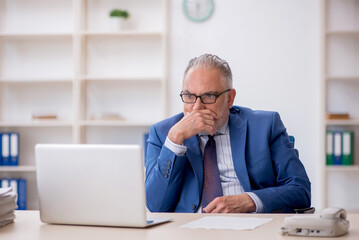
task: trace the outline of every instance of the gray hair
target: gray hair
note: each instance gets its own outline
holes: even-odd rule
[[[228,87],[231,88],[233,87],[232,73],[228,63],[224,60],[215,55],[211,54],[204,54],[200,56],[192,59],[191,59],[184,73],[184,77],[186,76],[187,72],[191,69],[199,68],[214,69],[218,69],[220,72],[221,78],[224,84],[227,85],[228,83]]]

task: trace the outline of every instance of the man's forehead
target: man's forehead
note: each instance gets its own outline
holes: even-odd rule
[[[196,92],[197,94],[202,93],[200,94],[207,93],[216,93],[223,90],[224,85],[220,75],[218,69],[200,69],[196,68],[194,69],[190,69],[183,80],[182,85],[182,91],[184,92],[186,91],[192,93]]]
[[[203,91],[199,93],[197,93],[193,91],[193,92],[187,89],[183,89],[182,92],[186,94],[197,94],[201,95],[206,94],[216,94],[220,91],[218,90],[213,90],[215,89],[211,90]]]

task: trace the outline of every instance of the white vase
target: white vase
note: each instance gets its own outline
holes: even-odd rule
[[[123,27],[123,20],[125,20],[121,17],[110,17],[111,29],[113,31],[118,31],[122,29]]]

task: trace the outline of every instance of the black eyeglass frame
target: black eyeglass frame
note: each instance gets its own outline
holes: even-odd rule
[[[196,103],[197,99],[200,98],[201,102],[204,104],[212,104],[216,103],[217,98],[223,94],[231,90],[232,89],[227,89],[222,92],[218,94],[203,94],[199,96],[198,96],[194,94],[184,94],[182,91],[180,94],[181,100],[185,103],[189,104],[193,104]],[[203,101],[202,97],[207,95],[214,96],[215,98],[213,103],[207,103],[203,102]],[[183,95],[190,95],[195,97],[195,100],[192,102],[185,102],[183,98]]]

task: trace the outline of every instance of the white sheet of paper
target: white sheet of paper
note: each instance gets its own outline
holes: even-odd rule
[[[270,222],[273,218],[268,218],[246,217],[233,217],[213,216],[207,216],[180,226],[180,228],[190,228],[195,229],[199,228],[210,229],[222,229],[243,230],[252,230],[266,223]]]

